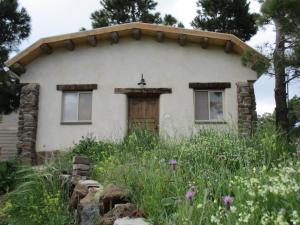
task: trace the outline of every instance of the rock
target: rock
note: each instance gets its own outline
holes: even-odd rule
[[[74,156],[73,159],[73,164],[81,164],[90,165],[90,159],[86,156]]]
[[[100,211],[101,215],[103,215],[112,209],[117,204],[122,204],[130,202],[130,193],[127,189],[110,184],[110,185],[107,186],[102,194],[101,194],[99,203]]]
[[[135,217],[144,217],[144,212],[141,210],[137,209],[136,205],[135,205],[131,203],[126,203],[128,204],[119,204],[115,205],[115,208],[110,211],[103,216],[100,221],[100,224],[105,225],[113,225],[115,220],[119,218],[128,217],[132,218]]]
[[[69,201],[69,209],[76,209],[78,204],[81,199],[85,197],[88,193],[89,188],[91,187],[102,188],[102,187],[97,181],[91,180],[80,180],[75,187],[73,192]]]
[[[98,220],[99,222],[100,216],[98,204],[100,196],[100,195],[103,191],[103,189],[102,188],[90,187],[88,193],[84,198],[80,200],[80,202],[78,206],[79,225],[95,225]]]
[[[73,170],[76,170],[89,171],[90,167],[89,165],[81,164],[74,164],[73,166]]]
[[[151,224],[147,222],[143,219],[145,218],[132,218],[124,217],[126,218],[121,218],[116,220],[113,225],[149,225]]]
[[[76,176],[76,175],[89,177],[90,173],[89,170],[73,170],[72,175],[75,176]]]

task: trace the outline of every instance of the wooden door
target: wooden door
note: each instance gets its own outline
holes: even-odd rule
[[[159,127],[159,98],[158,96],[142,97],[137,97],[129,96],[128,99],[128,127],[129,133],[133,129],[145,129],[158,133]]]

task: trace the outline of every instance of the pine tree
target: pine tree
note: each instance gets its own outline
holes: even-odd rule
[[[165,15],[162,21],[163,24],[168,26],[179,27],[184,28],[184,24],[183,26],[182,22],[178,22],[178,21],[175,17],[170,14],[165,14]]]
[[[92,27],[95,28],[103,27],[118,24],[134,22],[154,23],[158,24],[162,24],[170,26],[185,27],[181,22],[178,23],[177,19],[170,14],[166,14],[162,19],[159,12],[154,11],[158,3],[153,0],[101,0],[100,2],[102,9],[96,11],[91,14]]]
[[[30,31],[30,18],[25,9],[23,8],[19,8],[18,1],[16,0],[0,0],[0,65],[0,113],[9,113],[17,108],[19,104],[19,94],[20,86],[17,80],[4,70],[4,62],[8,59],[9,53],[15,50],[22,40],[26,39],[29,35]]]
[[[157,23],[163,23],[159,13],[154,11],[158,3],[153,0],[101,0],[100,3],[102,5],[103,9],[98,10],[92,13],[91,17],[92,23],[92,27],[95,28],[107,26],[117,24],[134,22]]]
[[[287,101],[287,94],[286,90],[288,82],[300,77],[300,4],[300,0],[267,0],[263,2],[261,10],[262,14],[261,20],[262,24],[269,24],[273,22],[276,33],[275,48],[271,60],[273,64],[275,80],[275,100],[276,106],[275,111],[276,119],[276,123],[278,127],[282,128],[282,130],[288,132],[289,128]]]
[[[217,32],[230,33],[235,35],[244,41],[249,40],[257,31],[257,27],[255,22],[256,18],[256,14],[250,13],[249,10],[249,2],[246,0],[198,0],[197,5],[199,8],[197,11],[197,15],[194,19],[191,24],[195,28],[200,28],[204,30],[212,31]]]

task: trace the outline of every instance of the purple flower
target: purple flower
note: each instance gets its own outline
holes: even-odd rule
[[[225,195],[222,199],[224,205],[228,208],[230,208],[231,204],[232,205],[234,198],[232,196],[228,195],[226,197]]]
[[[173,169],[174,170],[176,170],[177,161],[173,159],[169,161],[169,166],[170,164]]]
[[[190,203],[191,205],[192,203],[194,196],[195,193],[192,191],[188,191],[186,194],[186,198]]]

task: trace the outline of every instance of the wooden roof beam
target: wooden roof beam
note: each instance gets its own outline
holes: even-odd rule
[[[233,45],[234,45],[232,41],[231,40],[227,40],[225,45],[225,49],[224,49],[226,53],[230,53],[233,49]]]
[[[18,75],[24,74],[26,71],[25,65],[24,67],[21,63],[18,62],[14,64],[10,67],[10,71],[11,70]]]
[[[132,30],[132,35],[135,40],[140,40],[141,38],[141,29],[135,28],[133,29]]]
[[[52,47],[48,44],[46,43],[45,43],[41,45],[40,48],[45,54],[51,54],[53,51]]]
[[[69,51],[73,51],[75,49],[75,45],[73,41],[70,39],[66,40],[65,39],[64,44],[65,48],[69,50]]]
[[[90,46],[94,47],[97,46],[97,40],[96,35],[89,35],[87,38],[87,42]]]
[[[178,41],[181,46],[185,46],[187,43],[187,35],[185,34],[180,34],[178,38]]]
[[[156,40],[159,42],[164,42],[165,35],[164,34],[162,31],[157,31],[156,34]]]
[[[119,41],[119,34],[116,32],[112,32],[111,35],[111,44],[117,44]]]
[[[206,49],[208,47],[209,43],[209,38],[205,37],[201,39],[200,44],[203,49]]]

